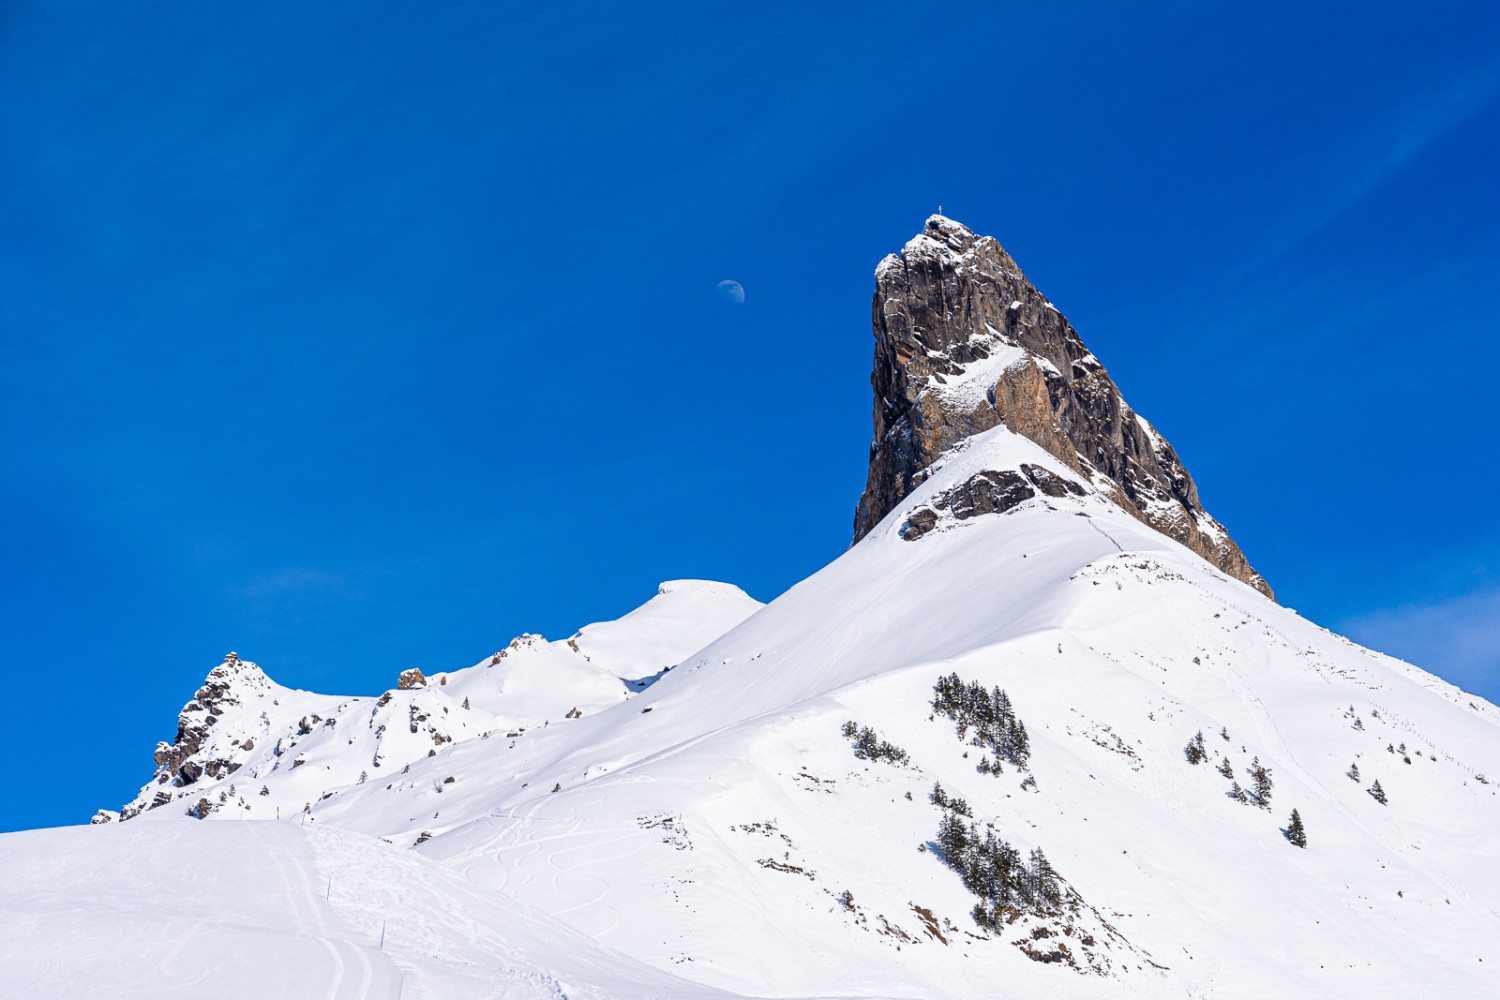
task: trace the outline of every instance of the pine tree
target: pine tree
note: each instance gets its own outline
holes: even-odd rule
[[[1377,778],[1373,783],[1368,793],[1378,802],[1383,805],[1387,804],[1387,796]]]
[[[968,832],[955,813],[945,811],[939,826],[937,841],[950,865],[954,865],[963,858],[969,846],[969,837]]]
[[[1196,766],[1202,762],[1207,756],[1201,729],[1188,743],[1185,748],[1185,756],[1189,763]]]
[[[1057,875],[1039,846],[1030,851],[1029,862],[1029,872],[1035,893],[1047,906],[1054,907],[1059,905],[1062,897]]]
[[[1230,736],[1227,731],[1227,727],[1221,727],[1221,731],[1220,735],[1222,739],[1226,742],[1230,740]]]
[[[1257,757],[1253,760],[1251,770],[1254,783],[1254,794],[1258,805],[1264,808],[1269,808],[1272,786],[1270,770],[1261,765]]]
[[[1248,797],[1237,781],[1232,781],[1232,786],[1229,794],[1234,800],[1243,804],[1248,802]]]
[[[1013,763],[1022,768],[1026,768],[1028,764],[1030,751],[1029,742],[1029,737],[1023,722],[1017,719],[1014,740],[1014,750]]]
[[[1302,820],[1297,810],[1293,808],[1287,830],[1287,838],[1291,844],[1300,848],[1306,848],[1307,842]]]
[[[1218,772],[1225,778],[1228,779],[1233,777],[1233,769],[1229,759],[1226,757],[1222,759]]]
[[[1353,762],[1347,774],[1350,779],[1356,782],[1360,782],[1360,773],[1357,762]]]

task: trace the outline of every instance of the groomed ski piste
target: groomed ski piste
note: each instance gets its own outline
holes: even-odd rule
[[[183,785],[180,770],[144,787],[127,822],[0,836],[1,995],[23,997],[637,997],[1487,997],[1500,991],[1500,710],[1414,667],[1361,648],[1283,608],[1137,521],[1031,442],[999,427],[964,441],[864,541],[763,608],[729,585],[679,580],[631,615],[555,642],[525,636],[471,667],[429,674],[424,685],[373,696],[326,697],[282,688],[244,660],[217,667],[229,693],[193,760],[220,763]],[[976,835],[995,834],[1024,857],[1041,847],[1071,904],[1014,908],[992,928],[970,915],[980,900],[949,863],[938,830],[961,798]],[[1041,468],[1082,488],[963,520],[947,514],[921,538],[902,537],[908,513],[981,471]],[[1003,691],[1030,738],[1025,766],[994,756],[932,703],[941,677]],[[869,753],[851,733],[867,727],[897,753]],[[1293,808],[1306,826],[1305,849],[1286,837]],[[1185,752],[1201,732],[1205,760],[1193,765]],[[1272,781],[1254,795],[1257,763]]]

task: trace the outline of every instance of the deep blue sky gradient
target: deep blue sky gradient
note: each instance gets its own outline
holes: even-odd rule
[[[845,548],[870,441],[870,298],[874,263],[904,243],[936,207],[1003,242],[1183,456],[1206,501],[1289,605],[1500,700],[1500,486],[1494,432],[1500,310],[1500,8],[1493,3],[1057,4],[736,5],[251,3],[79,5],[16,0],[0,12],[0,554],[0,663],[11,692],[0,748],[15,771],[46,780],[0,806],[0,830],[78,822],[131,797],[203,674],[233,648],[291,686],[353,693],[383,690],[403,667],[456,668],[528,631],[556,638],[639,605],[668,577],[724,578],[767,601]],[[744,283],[741,308],[714,294],[725,277]]]

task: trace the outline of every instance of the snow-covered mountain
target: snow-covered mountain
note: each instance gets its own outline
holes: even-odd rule
[[[1280,607],[1199,499],[1170,446],[1128,407],[1065,321],[1054,322],[1006,255],[1001,287],[971,251],[985,240],[936,216],[901,259],[931,258],[932,281],[905,278],[889,257],[877,276],[876,440],[853,548],[764,607],[726,583],[672,582],[634,613],[556,642],[525,635],[472,666],[423,677],[411,671],[379,696],[334,697],[289,690],[231,654],[182,711],[177,739],[156,749],[157,774],[119,814],[102,811],[91,828],[0,836],[7,878],[0,899],[10,960],[0,966],[4,995],[362,996],[1479,997],[1500,994],[1500,710],[1414,667],[1359,647]],[[1022,303],[1010,328],[990,315],[995,294]]]

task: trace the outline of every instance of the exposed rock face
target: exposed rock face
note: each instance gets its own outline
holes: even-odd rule
[[[909,541],[918,538],[937,527],[942,511],[950,512],[957,521],[985,514],[1003,513],[1036,496],[1038,491],[1050,497],[1060,497],[1070,494],[1081,496],[1087,491],[1081,486],[1036,465],[1022,464],[1021,472],[985,470],[972,476],[959,486],[941,493],[928,505],[919,506],[909,514],[901,536]]]
[[[1221,570],[1271,596],[1271,591],[1224,529],[1201,505],[1194,483],[1169,444],[1125,402],[1117,387],[1065,318],[1028,281],[1000,244],[942,216],[931,216],[922,233],[878,265],[872,314],[876,345],[872,384],[875,392],[874,429],[868,483],[856,509],[854,541],[861,539],[920,482],[924,470],[961,440],[1001,424],[1035,442],[1140,520],[1182,543]],[[966,484],[966,496],[944,498],[953,513],[1005,506],[1005,497],[1036,487],[1051,496],[1071,483],[1026,483],[1015,473],[983,473],[985,484]],[[912,529],[937,518],[912,514],[905,532],[911,537]]]
[[[192,785],[205,774],[215,778],[227,775],[238,769],[240,763],[227,759],[199,760],[199,751],[214,726],[227,707],[240,704],[240,688],[268,686],[269,682],[259,667],[239,659],[235,653],[230,653],[222,664],[210,671],[203,685],[180,712],[176,739],[171,743],[159,743],[153,757],[157,765],[156,782],[180,787]]]
[[[407,690],[425,686],[427,682],[425,677],[420,669],[414,667],[401,672],[398,678],[398,689]]]

